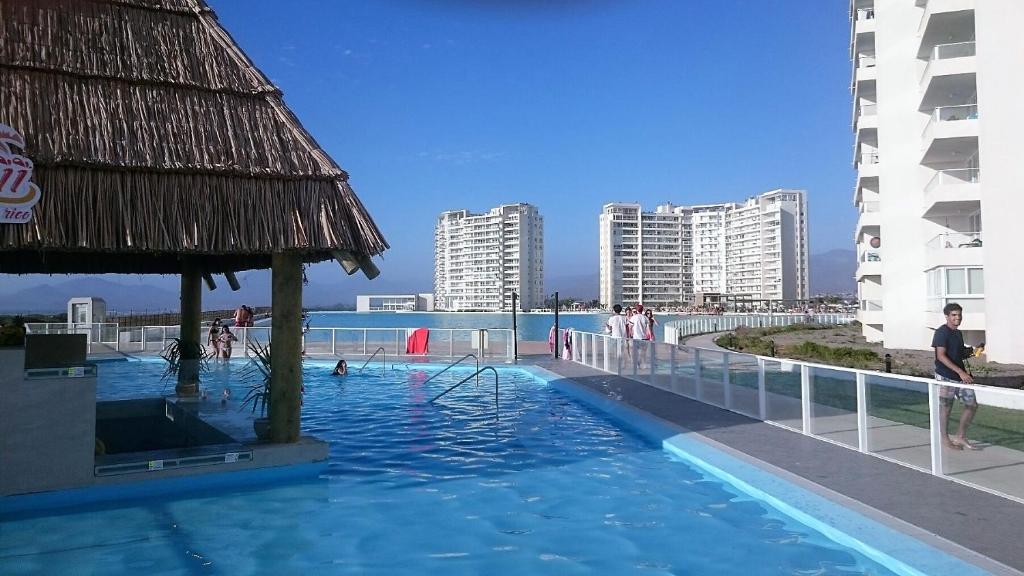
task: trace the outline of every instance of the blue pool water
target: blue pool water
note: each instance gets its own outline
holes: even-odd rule
[[[846,548],[662,450],[660,442],[621,427],[521,369],[501,369],[500,402],[496,411],[492,377],[461,388],[432,405],[426,400],[469,373],[459,368],[424,386],[424,380],[437,369],[401,369],[331,378],[329,363],[307,363],[303,431],[331,442],[330,462],[324,474],[308,481],[247,485],[243,473],[234,489],[198,489],[180,494],[46,512],[10,514],[0,524],[0,574],[646,574],[893,574],[889,569],[857,551]],[[98,396],[109,399],[160,393],[159,362],[102,363]],[[207,377],[210,387],[234,387],[234,411],[244,386],[237,380],[242,362],[216,368]]]

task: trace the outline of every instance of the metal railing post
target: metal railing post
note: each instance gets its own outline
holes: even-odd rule
[[[726,409],[732,409],[732,389],[730,384],[729,371],[729,364],[730,352],[723,352],[722,365],[722,370],[723,372],[722,379],[724,395],[724,405]]]
[[[942,415],[940,390],[939,385],[935,381],[928,383],[929,411],[929,420],[931,467],[931,471],[933,475],[942,476],[944,467],[942,450],[943,444],[941,419]]]
[[[700,348],[694,348],[694,366],[695,388],[695,396],[698,401],[702,401],[703,397],[703,380],[702,375],[701,352]]]
[[[866,374],[857,371],[856,376],[857,416],[858,448],[860,452],[869,452],[868,415],[868,394],[866,382]]]
[[[767,420],[767,396],[766,385],[765,362],[763,358],[758,358],[758,411],[760,420],[764,421]]]
[[[367,354],[367,331],[364,327],[363,331],[362,348],[362,354],[365,355]]]
[[[449,329],[449,342],[450,346],[449,353],[449,357],[454,357],[454,329]]]
[[[811,375],[809,366],[801,364],[801,400],[802,432],[805,434],[812,434],[812,417],[811,386],[810,381]]]
[[[332,355],[336,355],[336,336],[337,330],[334,328],[332,328],[331,333],[331,351]]]

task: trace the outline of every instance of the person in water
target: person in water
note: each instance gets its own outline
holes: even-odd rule
[[[337,363],[332,373],[332,376],[347,376],[347,364],[346,360],[342,359],[337,362]]]

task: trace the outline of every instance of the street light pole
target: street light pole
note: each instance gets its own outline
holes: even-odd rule
[[[557,290],[554,294],[554,315],[555,333],[554,354],[554,358],[558,359],[560,357],[559,342],[559,294]]]

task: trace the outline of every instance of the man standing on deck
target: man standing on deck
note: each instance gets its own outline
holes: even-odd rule
[[[605,327],[610,336],[614,338],[625,338],[626,334],[626,318],[621,314],[622,310],[622,306],[616,303],[613,307],[614,314],[609,319]]]
[[[615,345],[617,358],[621,358],[622,354],[622,339],[626,338],[627,334],[627,323],[626,319],[622,314],[622,306],[616,303],[613,307],[614,314],[611,316],[606,324],[605,328],[611,337],[617,339],[613,341]]]
[[[962,333],[958,328],[962,321],[962,307],[956,303],[948,303],[943,310],[947,322],[934,331],[932,346],[935,350],[935,381],[973,384],[973,378],[966,370],[964,358],[973,354],[973,348],[964,345]],[[956,450],[976,448],[966,439],[966,431],[977,411],[978,405],[975,393],[973,389],[942,385],[939,392],[941,401],[940,432],[943,444],[947,448]],[[948,420],[953,404],[958,398],[964,407],[959,422],[958,434],[951,439],[948,434]]]
[[[637,368],[643,364],[643,346],[637,342],[647,340],[650,334],[650,323],[644,312],[643,304],[637,303],[636,312],[630,319],[632,336],[633,356],[634,363]]]

